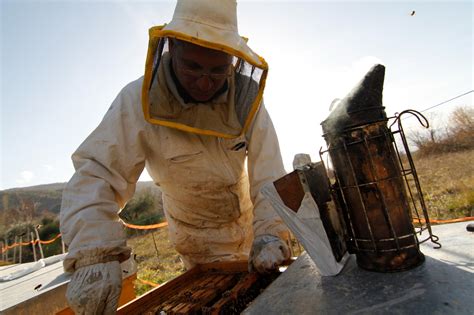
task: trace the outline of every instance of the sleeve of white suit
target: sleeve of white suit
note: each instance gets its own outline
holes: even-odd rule
[[[124,228],[119,219],[118,212],[133,195],[136,183],[145,166],[146,132],[143,115],[141,111],[140,92],[141,81],[135,81],[123,89],[114,101],[100,124],[87,138],[72,155],[73,163],[76,171],[64,190],[60,215],[60,223],[63,240],[69,247],[69,251],[64,262],[65,271],[73,271],[81,266],[117,260],[122,261],[130,257],[130,250],[126,245]]]
[[[269,203],[260,192],[261,188],[268,182],[272,182],[286,174],[282,160],[277,136],[273,124],[269,115],[263,104],[262,104],[252,125],[251,129],[248,133],[248,170],[250,181],[250,190],[252,201],[254,205],[254,219],[253,224],[255,237],[260,235],[269,234],[285,239],[288,237],[288,230],[281,219]]]

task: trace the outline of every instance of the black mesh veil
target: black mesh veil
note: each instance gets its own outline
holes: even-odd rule
[[[145,116],[150,123],[178,129],[189,132],[226,138],[235,138],[245,133],[249,127],[261,103],[266,76],[267,69],[254,65],[237,52],[233,51],[226,51],[225,47],[220,49],[233,56],[229,77],[227,79],[225,93],[209,102],[194,102],[186,103],[180,97],[172,72],[171,61],[173,57],[170,53],[169,48],[170,37],[151,37],[150,41],[142,95],[142,104]],[[191,44],[202,44],[194,42]]]

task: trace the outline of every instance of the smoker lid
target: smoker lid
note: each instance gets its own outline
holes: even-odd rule
[[[379,121],[386,119],[386,114],[382,105],[382,96],[385,72],[385,65],[377,64],[370,69],[364,77],[337,105],[331,112],[327,118],[321,123],[324,133],[337,133],[349,128]]]

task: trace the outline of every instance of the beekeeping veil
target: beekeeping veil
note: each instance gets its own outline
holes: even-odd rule
[[[145,118],[149,123],[170,127],[189,132],[226,138],[235,138],[244,134],[249,127],[260,105],[263,93],[268,66],[264,59],[256,54],[247,46],[246,39],[239,35],[237,25],[236,0],[178,0],[171,23],[162,26],[152,27],[149,31],[149,43],[142,94],[142,104]],[[233,57],[230,73],[226,80],[227,91],[224,96],[210,102],[186,104],[185,107],[165,96],[171,93],[160,81],[165,80],[169,61],[169,41],[173,38],[207,48],[225,52]]]

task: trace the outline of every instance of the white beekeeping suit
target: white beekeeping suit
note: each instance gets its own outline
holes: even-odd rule
[[[150,29],[150,40],[145,75],[125,87],[119,94],[100,124],[75,152],[72,158],[76,171],[64,191],[61,212],[61,233],[70,250],[64,262],[65,271],[74,272],[67,294],[71,306],[78,313],[106,313],[115,311],[120,293],[121,275],[119,262],[128,258],[130,253],[118,215],[119,211],[133,195],[136,183],[145,166],[156,184],[162,188],[165,215],[168,221],[170,238],[188,268],[196,264],[218,261],[242,260],[249,258],[250,267],[261,272],[274,268],[290,255],[284,241],[288,232],[282,221],[259,192],[265,183],[274,181],[285,174],[275,130],[263,104],[262,97],[268,67],[264,59],[253,53],[237,32],[236,5],[234,0],[212,0],[191,1],[179,0],[171,24]],[[233,56],[231,67],[222,89],[210,101],[200,102],[184,100],[174,74],[169,38],[220,51]]]

